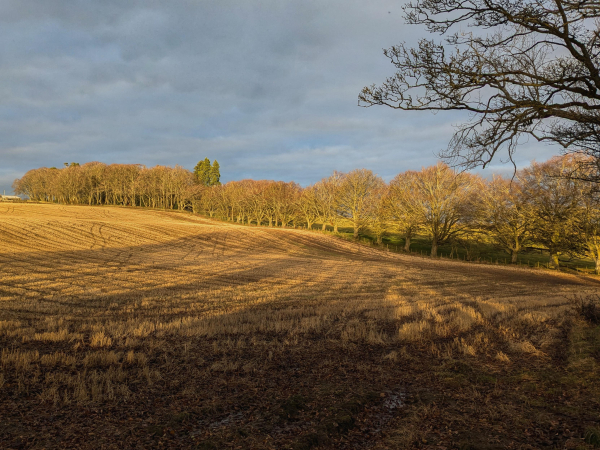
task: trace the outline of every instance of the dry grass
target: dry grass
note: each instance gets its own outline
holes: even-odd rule
[[[26,408],[64,412],[55,426],[62,426],[75,447],[93,447],[98,444],[79,439],[81,426],[100,436],[107,448],[142,439],[170,441],[169,447],[219,448],[219,442],[240,442],[246,448],[281,448],[289,444],[301,448],[350,445],[352,439],[341,418],[332,429],[325,418],[344,411],[369,423],[369,393],[398,388],[427,365],[463,360],[501,371],[525,361],[544,365],[564,349],[564,329],[570,313],[566,295],[596,288],[596,281],[562,274],[425,259],[386,253],[316,233],[218,223],[181,213],[115,208],[17,204],[0,207],[0,404],[8,412]],[[17,414],[0,431],[0,438],[36,442],[39,447],[60,447],[59,441],[39,431],[33,419],[17,420]],[[95,408],[111,411],[111,419],[80,415]],[[305,401],[286,402],[300,391]],[[346,406],[355,400],[361,407]]]

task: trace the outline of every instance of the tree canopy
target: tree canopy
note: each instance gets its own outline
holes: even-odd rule
[[[209,186],[220,185],[220,166],[216,159],[214,160],[212,165],[210,169],[209,178]]]
[[[208,186],[210,184],[211,166],[210,159],[206,158],[198,162],[194,169],[194,174],[198,183],[202,185]]]
[[[220,185],[220,166],[216,159],[212,162],[212,167],[209,158],[205,158],[205,159],[198,162],[194,169],[194,174],[199,185],[208,186]]]

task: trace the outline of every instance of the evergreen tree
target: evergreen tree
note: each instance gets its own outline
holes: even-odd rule
[[[206,186],[210,185],[211,177],[211,168],[210,159],[206,158],[198,162],[194,169],[194,174],[196,177],[198,183]]]
[[[215,159],[210,170],[210,180],[209,185],[211,186],[216,185],[220,185],[220,168],[219,163]]]

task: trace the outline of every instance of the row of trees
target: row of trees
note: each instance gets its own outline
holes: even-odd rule
[[[41,168],[28,171],[22,178],[15,181],[13,187],[15,194],[26,194],[31,200],[63,203],[64,204],[114,205],[136,206],[173,209],[184,209],[192,199],[196,198],[202,189],[193,173],[179,166],[173,168],[162,166],[147,168],[141,165],[112,164],[108,165],[97,162],[92,162],[81,165],[72,164],[59,169],[55,168]]]
[[[386,235],[394,233],[403,235],[406,251],[410,251],[411,241],[418,234],[430,239],[432,256],[436,256],[440,245],[451,245],[453,253],[462,247],[468,254],[477,244],[483,242],[492,243],[510,255],[513,263],[524,249],[534,246],[549,250],[551,266],[558,267],[560,258],[587,255],[596,262],[596,270],[600,273],[600,207],[587,184],[569,175],[582,166],[575,156],[554,157],[545,163],[536,163],[518,172],[512,180],[496,177],[488,181],[474,174],[457,173],[442,163],[417,171],[409,171],[399,174],[388,183],[368,170],[360,169],[347,173],[336,172],[313,185],[303,188],[293,182],[243,180],[209,186],[199,183],[194,174],[180,167],[161,167],[147,168],[137,165],[109,165],[91,163],[59,169],[34,169],[14,184],[15,193],[25,194],[34,200],[74,203],[142,206],[191,210],[195,212],[240,223],[273,226],[305,226],[311,230],[318,223],[324,231],[329,226],[335,233],[342,224],[352,226],[355,238],[368,229],[380,244]]]

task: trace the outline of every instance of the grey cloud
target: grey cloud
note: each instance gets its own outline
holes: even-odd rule
[[[334,171],[366,166],[388,179],[398,172],[435,163],[435,154],[446,145],[460,116],[404,113],[382,108],[357,108],[357,94],[364,85],[381,82],[394,71],[380,49],[402,41],[415,42],[423,31],[403,24],[399,3],[391,0],[263,1],[216,0],[212,1],[105,0],[101,1],[33,0],[0,0],[0,39],[6,43],[0,50],[0,189],[10,190],[11,181],[33,167],[61,165],[64,161],[92,161],[193,166],[204,156],[219,160],[225,180],[244,178],[296,180],[306,185]],[[554,152],[534,145],[523,151],[522,162]]]

